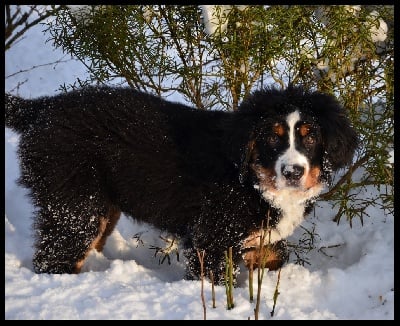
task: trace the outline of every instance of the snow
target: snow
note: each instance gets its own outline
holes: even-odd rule
[[[77,275],[59,275],[35,274],[32,269],[33,242],[31,220],[33,209],[26,191],[15,183],[19,173],[17,153],[18,135],[5,127],[5,320],[34,319],[203,319],[203,310],[201,298],[201,282],[183,280],[184,260],[182,256],[179,262],[171,254],[171,264],[159,262],[160,257],[148,246],[160,243],[159,232],[144,224],[138,224],[123,216],[108,241],[103,254],[92,253],[84,267],[84,271]],[[274,317],[270,313],[274,306],[273,297],[278,277],[278,271],[265,273],[262,285],[259,319],[364,319],[394,319],[394,216],[387,214],[377,206],[369,208],[363,227],[359,220],[353,220],[352,229],[344,217],[338,225],[331,221],[337,211],[327,202],[318,201],[316,211],[307,218],[289,239],[295,241],[304,237],[308,230],[314,230],[316,249],[310,251],[306,257],[307,261],[304,265],[296,264],[294,256],[281,270],[278,295]],[[5,75],[10,76],[16,72],[64,58],[67,62],[43,66],[5,79],[6,90],[27,98],[45,95],[54,95],[63,83],[73,83],[77,77],[85,76],[85,68],[79,62],[72,60],[45,42],[49,35],[43,35],[40,26],[31,30],[24,39],[5,53]],[[204,290],[207,319],[254,319],[254,303],[249,302],[247,273],[240,273],[241,285],[233,290],[235,307],[227,311],[225,287],[216,286],[216,308],[212,307],[211,284],[205,281]],[[375,190],[367,189],[365,196]]]
[[[385,41],[387,37],[388,27],[385,21],[380,18],[379,19],[379,15],[377,11],[372,11],[369,16],[371,20],[371,21],[366,23],[370,28],[371,37],[373,42],[381,42]],[[376,23],[377,19],[379,23],[379,25],[377,28]]]
[[[207,34],[212,35],[217,31],[217,33],[222,33],[226,31],[228,23],[228,16],[233,6],[227,5],[216,6],[214,5],[202,5],[203,22],[205,26],[205,30]]]

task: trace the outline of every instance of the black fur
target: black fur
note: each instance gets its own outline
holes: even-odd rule
[[[308,93],[299,88],[291,87],[284,91],[269,89],[258,91],[244,101],[237,112],[205,111],[192,108],[127,88],[87,88],[55,96],[28,100],[6,95],[5,114],[6,126],[21,133],[19,152],[21,167],[20,183],[31,190],[32,199],[37,211],[34,225],[36,230],[34,266],[36,272],[59,273],[71,273],[76,271],[76,263],[84,258],[101,229],[100,217],[107,218],[114,212],[121,211],[138,220],[144,221],[181,238],[189,262],[187,278],[198,277],[200,270],[196,249],[205,250],[205,272],[212,270],[218,283],[224,278],[224,252],[232,245],[235,265],[240,262],[242,242],[251,231],[258,228],[270,209],[272,226],[280,219],[280,210],[271,207],[254,187],[254,173],[249,166],[249,141],[258,137],[263,133],[261,121],[289,112],[295,107],[313,117],[321,127],[323,154],[333,171],[350,163],[357,144],[357,138],[343,110],[333,97],[319,93]],[[321,177],[327,180],[331,172],[330,168]]]

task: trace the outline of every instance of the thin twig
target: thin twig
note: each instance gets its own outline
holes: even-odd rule
[[[227,251],[225,251],[225,273],[224,277],[225,281],[225,285],[227,301],[227,309],[229,310],[233,308],[232,296],[231,291],[232,293],[232,289],[230,287],[231,282],[230,281],[230,273],[231,273],[230,269],[230,265],[229,256]]]
[[[274,304],[273,302],[273,308],[271,312],[270,313],[271,317],[273,317],[275,309],[277,299],[280,293],[279,293],[278,289],[280,281],[281,268],[279,268],[277,281],[273,297]]]
[[[205,253],[204,249],[201,253],[198,249],[197,252],[200,264],[200,269],[201,287],[201,297],[203,309],[203,319],[206,320],[206,307],[204,295],[204,259]]]
[[[335,245],[323,246],[318,249],[318,252],[320,252],[324,254],[326,256],[330,258],[332,258],[335,256],[331,255],[329,255],[323,250],[333,248],[339,247],[343,244],[337,244]]]
[[[59,59],[59,60],[52,62],[43,64],[35,65],[31,67],[26,69],[22,69],[5,77],[6,79],[17,75],[21,73],[23,73],[28,72],[34,69],[51,65],[61,63],[65,63],[70,61],[74,59],[71,59],[65,60]]]
[[[254,262],[253,260],[254,256],[252,255],[250,255],[249,273],[249,298],[250,302],[253,302],[254,296],[253,284],[254,274],[254,270],[253,266]]]
[[[210,278],[212,289],[212,307],[215,308],[216,308],[215,290],[214,279],[214,275],[212,271],[210,271]]]
[[[320,195],[319,198],[323,200],[328,200],[337,190],[342,184],[349,180],[356,169],[366,163],[370,157],[369,155],[366,155],[361,158],[348,169],[348,170],[334,186],[327,192]]]
[[[268,234],[268,245],[270,245],[271,230],[270,229],[270,211],[268,210],[266,214],[266,223],[267,227],[264,230],[263,221],[261,221],[260,232],[260,239],[258,261],[258,276],[257,293],[256,306],[254,310],[255,316],[255,320],[258,320],[259,314],[259,309],[261,301],[261,291],[262,283],[264,275],[266,262],[268,257],[265,247],[265,239]]]
[[[228,248],[229,264],[229,288],[230,300],[232,308],[234,307],[233,294],[233,260],[232,247],[230,247]]]

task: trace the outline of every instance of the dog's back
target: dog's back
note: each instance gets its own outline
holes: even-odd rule
[[[31,190],[31,195],[35,204],[39,209],[34,227],[39,230],[36,243],[37,251],[34,261],[36,272],[77,272],[90,248],[101,248],[116,222],[121,211],[169,232],[183,235],[187,234],[194,211],[198,211],[205,195],[218,186],[218,181],[228,176],[230,172],[218,142],[223,137],[219,126],[221,118],[225,113],[220,112],[210,113],[162,100],[161,98],[126,88],[84,88],[84,89],[54,96],[28,100],[6,95],[6,126],[20,133],[19,155],[21,160],[21,174],[20,183]],[[57,262],[61,259],[67,262],[64,267]],[[77,266],[68,262],[78,262]],[[54,253],[55,246],[59,252]]]

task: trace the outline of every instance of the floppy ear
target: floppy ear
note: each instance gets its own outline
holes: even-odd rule
[[[258,115],[252,115],[240,114],[236,112],[225,122],[224,130],[226,131],[223,138],[223,144],[222,148],[225,152],[226,157],[232,164],[237,172],[240,183],[244,183],[248,175],[249,164],[253,155],[251,155],[255,145],[255,127],[257,123]]]
[[[239,180],[241,184],[245,183],[246,180],[248,175],[249,164],[252,157],[253,150],[255,145],[255,138],[251,137],[246,146],[244,152],[242,156],[242,158],[239,171]]]
[[[355,151],[358,146],[359,142],[357,134],[346,114],[346,111],[333,96],[322,94],[317,94],[317,103],[313,103],[313,106],[316,105],[319,111],[318,115],[323,139],[324,153],[324,160],[330,168],[334,171],[351,164]]]

